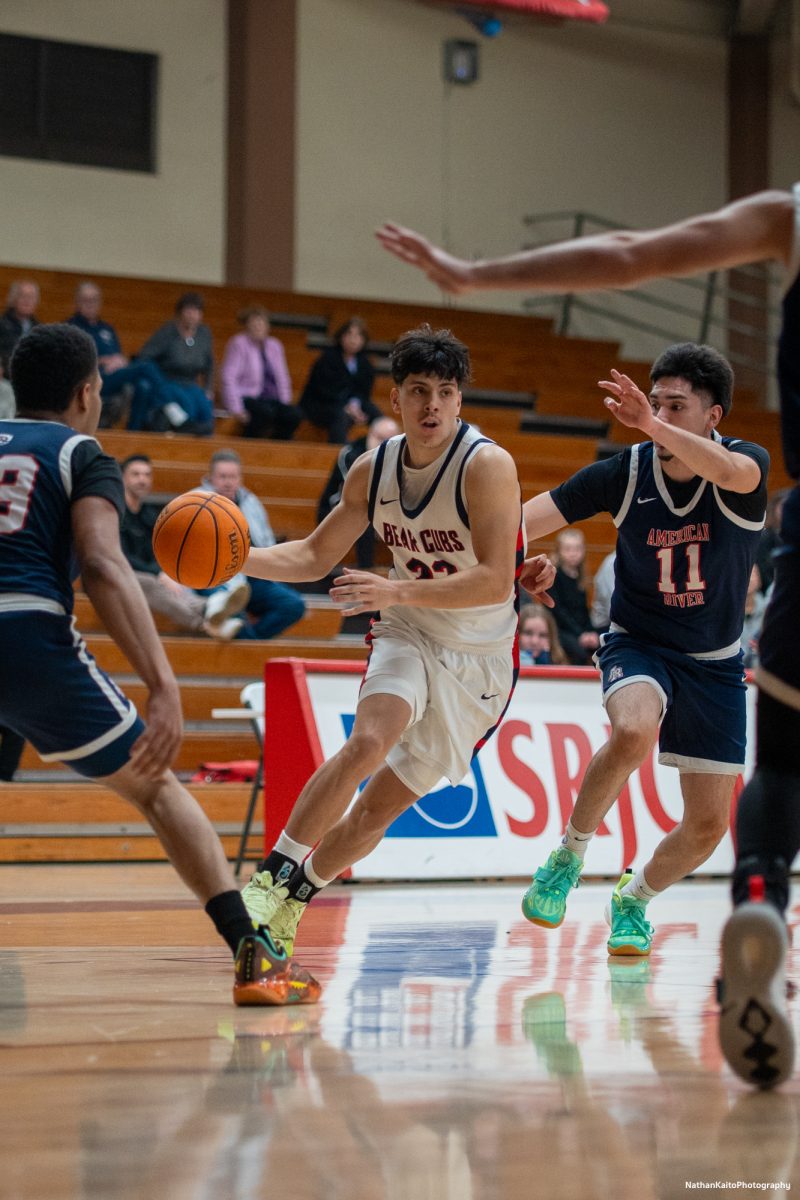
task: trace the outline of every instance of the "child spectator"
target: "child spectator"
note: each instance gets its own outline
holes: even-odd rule
[[[554,559],[556,567],[556,578],[550,593],[555,603],[554,615],[563,647],[572,665],[587,665],[591,663],[592,655],[599,645],[599,636],[592,626],[587,601],[585,570],[585,541],[582,531],[569,527],[558,534]]]
[[[568,661],[559,639],[558,631],[552,611],[543,605],[536,603],[523,605],[520,611],[519,620],[519,649],[520,665],[564,665]]]

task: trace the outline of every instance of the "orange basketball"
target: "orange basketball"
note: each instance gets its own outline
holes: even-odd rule
[[[156,560],[164,572],[177,582],[193,588],[203,589],[216,587],[241,571],[250,550],[250,539],[248,525],[239,507],[224,496],[210,491],[196,489],[172,499],[160,512],[153,530],[153,548]]]

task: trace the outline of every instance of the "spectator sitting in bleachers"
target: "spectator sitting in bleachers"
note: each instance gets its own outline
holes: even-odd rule
[[[562,645],[572,665],[590,665],[593,653],[599,647],[599,636],[592,626],[587,601],[585,570],[585,540],[581,530],[565,529],[559,533],[556,539],[556,552],[553,560],[556,566],[556,578],[550,592],[555,604],[554,615]]]
[[[0,420],[12,418],[16,415],[16,405],[14,395],[13,388],[9,380],[4,377],[2,365],[0,363]]]
[[[342,446],[327,483],[319,499],[317,519],[320,523],[339,503],[344,482],[351,467],[362,454],[375,448],[383,442],[400,433],[400,428],[392,417],[380,416],[371,423],[366,436]],[[358,539],[355,545],[357,565],[359,569],[371,569],[374,564],[375,533],[371,524]]]
[[[244,426],[244,436],[290,440],[303,416],[299,409],[292,404],[292,387],[283,345],[277,338],[270,336],[270,319],[267,310],[259,306],[251,306],[238,315],[246,330],[228,340],[221,369],[221,386],[222,400],[227,410],[238,417]]]
[[[101,394],[102,408],[99,428],[111,428],[121,415],[126,402],[126,389],[131,388],[131,406],[139,411],[147,411],[152,407],[163,381],[158,370],[151,362],[141,361],[132,363],[122,352],[118,335],[114,327],[100,318],[102,295],[100,288],[90,280],[78,284],[75,295],[75,311],[67,322],[80,328],[92,338],[97,348],[99,369],[103,382]]]
[[[40,294],[38,285],[29,279],[12,282],[7,297],[7,307],[0,319],[0,369],[7,378],[9,361],[13,350],[18,340],[35,325],[39,323],[35,315],[39,302]]]
[[[381,416],[381,411],[371,400],[375,372],[365,350],[368,334],[365,322],[354,316],[334,333],[335,344],[324,350],[313,365],[299,402],[303,415],[313,424],[326,430],[330,443],[344,443],[353,424],[370,423]]]
[[[560,642],[558,631],[552,611],[544,605],[537,603],[522,605],[519,615],[518,632],[520,665],[565,665],[568,660]]]
[[[240,634],[245,622],[238,614],[243,610],[249,600],[250,590],[243,576],[239,575],[213,591],[204,599],[172,579],[162,571],[155,558],[152,546],[152,533],[160,506],[146,502],[152,491],[152,465],[148,455],[134,454],[125,459],[121,465],[126,511],[122,518],[120,535],[122,549],[136,576],[151,610],[166,615],[180,628],[196,635],[205,634],[218,640],[229,641]]]
[[[175,318],[161,326],[148,340],[139,353],[138,359],[154,363],[162,375],[161,385],[148,407],[132,403],[129,428],[137,430],[147,428],[208,435],[213,432],[213,351],[211,330],[203,322],[204,302],[199,293],[191,292],[181,296],[175,304]]]
[[[271,639],[301,619],[305,611],[305,603],[301,595],[289,585],[248,577],[251,595],[245,611],[252,619],[252,623],[246,621],[236,638]],[[241,459],[234,450],[219,450],[211,456],[208,475],[202,482],[202,487],[219,493],[238,505],[247,521],[253,546],[272,546],[276,541],[265,507],[254,493],[243,486]]]

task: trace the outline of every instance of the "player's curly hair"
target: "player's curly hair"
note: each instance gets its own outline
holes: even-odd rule
[[[707,345],[686,342],[670,346],[660,355],[651,368],[650,377],[653,383],[664,377],[678,377],[687,381],[695,392],[703,392],[711,396],[711,403],[720,405],[723,410],[723,416],[727,416],[732,406],[734,379],[734,374],[729,362],[715,349]]]
[[[459,386],[470,380],[470,362],[468,348],[448,329],[434,330],[426,323],[403,334],[393,346],[390,358],[393,381],[399,385],[411,374],[431,375],[443,380],[454,380]]]
[[[97,368],[97,352],[93,339],[78,327],[66,323],[37,325],[19,340],[11,357],[9,373],[15,396],[18,413],[61,412],[66,410],[78,389],[92,378]]]

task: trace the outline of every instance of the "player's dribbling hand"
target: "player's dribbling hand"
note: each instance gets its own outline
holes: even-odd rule
[[[548,593],[548,589],[553,585],[556,575],[556,568],[546,554],[540,554],[524,561],[520,577],[520,585],[530,594],[534,601],[549,607],[554,607],[554,601]]]
[[[653,419],[653,413],[649,400],[633,381],[627,375],[611,369],[612,381],[598,381],[598,386],[612,394],[604,398],[605,407],[624,425],[631,428],[639,428],[645,430],[645,425],[649,425]]]
[[[399,259],[422,270],[432,282],[442,290],[452,294],[462,294],[474,288],[471,263],[453,256],[433,245],[421,235],[412,230],[388,222],[376,231],[376,237],[383,247]]]
[[[183,723],[179,693],[176,688],[165,691],[152,690],[149,695],[147,709],[147,727],[132,747],[129,763],[132,769],[143,778],[156,779],[171,766],[179,750],[183,734]]]
[[[392,581],[370,572],[343,568],[343,574],[335,578],[329,594],[334,603],[341,607],[343,616],[354,616],[362,613],[378,611],[390,607],[394,602],[395,589]]]

